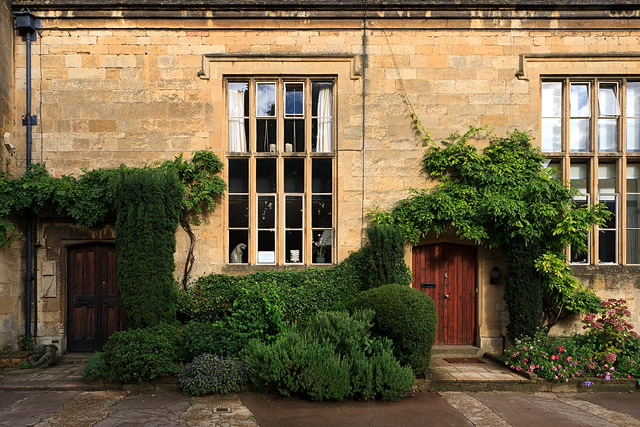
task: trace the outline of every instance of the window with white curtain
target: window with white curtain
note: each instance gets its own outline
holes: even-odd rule
[[[226,80],[227,98],[227,174],[229,182],[227,213],[227,234],[228,262],[232,264],[329,264],[334,261],[335,201],[334,193],[335,131],[335,80],[327,78],[293,77],[289,78],[252,78]]]
[[[586,236],[588,250],[583,253],[568,248],[569,260],[574,264],[640,264],[640,77],[615,78],[594,76],[588,77],[542,79],[540,91],[540,146],[547,158],[548,164],[563,165],[557,176],[580,193],[573,198],[577,207],[600,202],[612,215],[606,223],[592,229]]]

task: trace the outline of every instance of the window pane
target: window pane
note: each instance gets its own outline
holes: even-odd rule
[[[627,228],[640,228],[640,194],[627,194]]]
[[[313,235],[313,263],[330,263],[332,259],[332,234],[332,230],[314,230]]]
[[[634,164],[628,164],[626,172],[627,176],[627,193],[640,193],[640,165]]]
[[[284,136],[285,152],[305,152],[305,126],[304,119],[284,119]]]
[[[325,103],[320,101],[321,96],[326,96],[320,94],[327,94],[332,95],[333,83],[331,82],[312,82],[312,115],[316,117],[319,116],[332,116],[332,102]],[[320,107],[322,108],[318,108],[319,103],[321,104]]]
[[[256,159],[256,191],[259,193],[276,193],[276,159]]]
[[[333,115],[332,111],[333,105],[333,84],[330,82],[313,82],[312,87],[312,152],[331,152],[333,148],[332,140],[333,134]]]
[[[286,196],[285,228],[303,228],[303,196]]]
[[[581,83],[579,84],[571,84],[570,95],[570,111],[571,117],[590,117],[589,89],[589,85],[585,83]]]
[[[598,189],[600,193],[604,193],[611,194],[615,193],[616,183],[616,168],[615,164],[602,164],[598,166]]]
[[[257,213],[258,217],[258,228],[275,228],[275,196],[258,196],[258,209]]]
[[[304,112],[304,100],[303,83],[295,84],[287,83],[285,91],[286,91],[285,98],[285,115],[302,115]]]
[[[640,230],[627,230],[627,264],[640,264]]]
[[[275,117],[276,101],[276,87],[275,83],[257,83],[257,104],[256,113],[258,117]]]
[[[229,184],[229,193],[248,193],[248,159],[229,159]]]
[[[598,97],[599,113],[600,116],[618,116],[620,113],[620,111],[617,94],[617,84],[613,83],[601,83],[599,87]]]
[[[599,202],[605,205],[606,209],[612,213],[611,217],[608,219],[602,228],[611,229],[616,229],[617,203],[616,196],[602,196],[599,198]]]
[[[248,195],[229,195],[228,198],[229,202],[228,217],[229,223],[229,227],[249,227],[249,212]]]
[[[231,82],[228,87],[229,93],[229,102],[228,111],[229,117],[245,117],[249,116],[249,82]]]
[[[589,152],[589,119],[570,119],[570,152]]]
[[[598,119],[598,137],[599,151],[604,152],[613,152],[617,150],[617,119]]]
[[[583,194],[588,194],[588,189],[587,185],[588,181],[588,169],[587,164],[571,164],[570,169],[570,185],[572,189],[578,190]]]
[[[248,230],[229,230],[229,263],[248,263]]]
[[[600,230],[599,233],[599,263],[616,263],[616,232],[613,230]]]
[[[582,252],[578,251],[572,247],[570,255],[570,263],[588,263],[588,251],[584,251]],[[576,204],[576,208],[580,208],[588,204],[588,199],[585,197],[577,197],[574,199]],[[584,234],[584,242],[588,245],[588,240],[589,234],[588,232]]]
[[[256,151],[261,152],[275,152],[276,150],[277,139],[276,135],[277,121],[274,119],[256,119]]]
[[[270,230],[258,230],[258,263],[275,263],[275,232]]]
[[[626,147],[628,152],[636,152],[640,151],[640,119],[632,119],[628,118],[627,121],[627,133],[626,137],[627,141]]]
[[[561,152],[561,118],[543,118],[541,123],[542,127],[542,142],[541,144],[543,152]]]
[[[327,228],[332,227],[332,195],[312,195],[312,227],[316,228]]]
[[[304,159],[284,159],[284,191],[287,193],[304,193]]]
[[[332,159],[312,159],[312,193],[332,193]]]
[[[562,178],[562,174],[561,163],[559,160],[547,160],[544,165],[544,167],[550,171],[552,175],[551,176],[555,179],[560,179]]]
[[[249,104],[249,99],[248,82],[231,82],[228,87],[228,116],[229,120],[228,127],[228,149],[232,152],[244,152],[248,151],[247,137],[249,130],[248,126]]]
[[[301,263],[303,260],[303,235],[302,231],[294,230],[292,231],[288,231],[285,233],[286,259],[286,263]]]
[[[640,117],[640,82],[627,82],[627,116],[632,117]]]

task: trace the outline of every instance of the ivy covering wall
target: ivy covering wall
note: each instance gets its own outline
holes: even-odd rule
[[[115,229],[115,241],[119,259],[117,273],[118,286],[121,294],[123,310],[130,328],[141,328],[175,320],[176,312],[177,291],[173,279],[173,273],[175,269],[174,256],[176,243],[175,234],[181,213],[183,190],[175,171],[158,169],[122,169],[116,181],[115,194],[117,217]]]

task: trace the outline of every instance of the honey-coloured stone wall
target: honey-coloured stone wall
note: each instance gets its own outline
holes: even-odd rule
[[[39,117],[33,159],[43,159],[52,175],[77,174],[83,169],[141,165],[173,158],[176,154],[211,148],[224,161],[226,152],[224,77],[241,75],[270,76],[321,75],[336,77],[336,210],[337,262],[361,246],[367,213],[375,207],[389,209],[411,189],[433,185],[419,172],[423,150],[409,114],[412,108],[436,141],[455,131],[465,131],[470,125],[489,126],[499,135],[515,128],[540,135],[540,76],[548,72],[639,73],[640,23],[635,15],[617,15],[601,10],[580,13],[584,20],[573,19],[576,15],[535,11],[474,11],[409,15],[380,11],[363,21],[360,13],[316,14],[252,11],[250,19],[194,11],[187,20],[172,12],[151,14],[116,11],[60,10],[40,5],[43,29],[33,51],[34,106]],[[506,317],[501,286],[488,285],[488,271],[500,262],[500,256],[482,248],[479,255],[479,346],[499,348]],[[193,276],[230,271],[226,264],[225,199],[195,230],[197,238]],[[59,299],[46,302],[48,310],[40,329],[64,336],[66,278],[60,276]],[[13,46],[16,78],[13,105],[18,112],[24,110],[25,46],[17,37]],[[179,230],[176,260],[179,275],[189,241]],[[64,262],[64,252],[42,251],[40,262]],[[16,125],[12,132],[19,141],[24,130]],[[615,289],[629,289],[622,275]],[[233,273],[253,272],[253,267],[234,268]],[[44,246],[51,247],[47,234],[41,231]],[[18,149],[18,160],[25,158],[24,150]]]

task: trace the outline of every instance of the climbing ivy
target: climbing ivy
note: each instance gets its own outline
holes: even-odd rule
[[[406,239],[414,244],[429,233],[440,234],[450,230],[459,236],[493,248],[508,247],[513,241],[542,248],[540,254],[534,261],[545,293],[549,318],[563,308],[573,312],[585,312],[593,309],[598,300],[594,293],[585,289],[573,275],[566,262],[565,250],[569,244],[579,251],[586,250],[586,234],[593,224],[602,225],[610,214],[603,205],[594,205],[577,208],[573,198],[576,193],[553,177],[553,172],[543,167],[544,156],[531,143],[531,135],[516,130],[503,137],[496,137],[482,128],[471,127],[465,134],[454,133],[439,144],[429,142],[430,137],[423,138],[427,147],[422,162],[422,171],[438,183],[431,189],[412,189],[409,197],[399,202],[390,213],[377,209],[371,214],[375,223],[396,225],[401,228]],[[480,152],[469,141],[478,138],[489,139],[489,146]],[[418,132],[424,132],[424,127],[415,126]]]
[[[61,215],[67,216],[79,224],[94,227],[106,224],[115,224],[116,217],[115,188],[116,179],[123,170],[133,170],[126,166],[108,169],[83,170],[79,177],[64,175],[60,177],[52,177],[43,164],[33,163],[22,176],[15,178],[7,173],[0,173],[0,246],[8,246],[21,237],[15,226],[15,221],[27,214],[36,215],[45,209],[54,209]],[[193,250],[195,243],[195,238],[190,228],[190,224],[199,224],[198,216],[206,211],[214,211],[216,204],[216,200],[225,190],[225,184],[219,174],[224,165],[212,151],[203,150],[194,152],[192,159],[184,161],[182,155],[152,167],[166,170],[173,170],[184,188],[181,205],[180,224],[190,236],[191,243],[185,268],[184,283],[186,283],[193,260]],[[141,169],[151,169],[152,166],[145,166]]]

